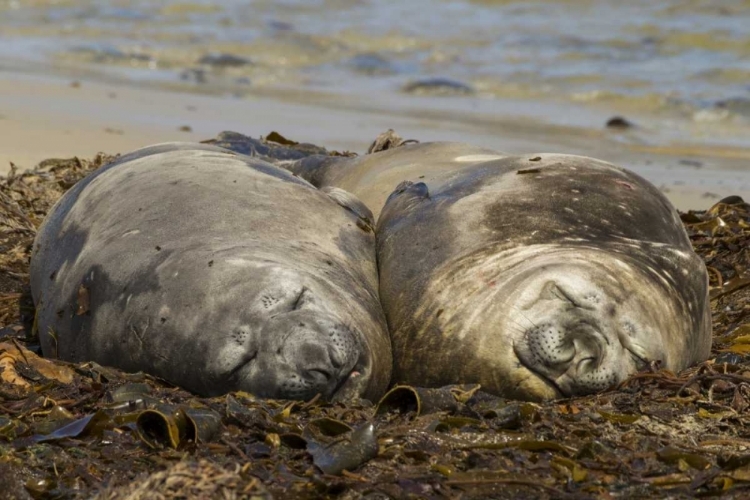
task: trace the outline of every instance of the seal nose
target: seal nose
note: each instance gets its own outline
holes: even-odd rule
[[[317,387],[326,387],[336,371],[337,371],[327,349],[319,343],[313,342],[307,342],[298,346],[296,356],[296,365],[298,373],[305,379]]]
[[[326,318],[319,317],[315,318],[307,317],[303,320],[298,319],[278,350],[283,364],[291,370],[283,379],[282,389],[286,396],[301,399],[321,393],[326,397],[331,397],[352,372],[360,356],[360,350],[354,334],[341,324]]]
[[[585,324],[564,328],[550,324],[538,326],[528,332],[527,341],[534,368],[552,381],[565,395],[577,395],[591,393],[606,389],[617,382],[616,367],[607,363],[608,340],[592,326]]]

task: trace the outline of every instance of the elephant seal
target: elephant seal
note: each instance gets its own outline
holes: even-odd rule
[[[128,371],[145,371],[206,397],[241,389],[263,397],[306,399],[320,393],[327,398],[359,396],[375,400],[384,392],[390,379],[392,360],[387,328],[378,298],[375,241],[368,210],[350,194],[334,187],[323,192],[286,171],[262,161],[211,146],[185,143],[169,143],[138,150],[93,173],[70,189],[52,209],[36,236],[31,263],[32,296],[37,307],[37,325],[45,355],[72,361],[91,360]]]
[[[332,183],[363,197],[377,214],[383,190],[393,189],[395,178],[406,180],[386,199],[376,227],[381,301],[388,321],[394,355],[394,381],[431,387],[459,383],[478,383],[489,392],[518,399],[543,400],[592,393],[613,386],[652,361],[660,361],[665,368],[679,370],[708,358],[711,342],[711,321],[708,297],[708,275],[703,261],[695,254],[675,209],[653,185],[632,172],[592,158],[554,154],[518,156],[496,155],[455,144],[429,143],[405,146],[353,160],[322,161],[320,169],[306,168],[304,159],[291,167],[321,185]]]

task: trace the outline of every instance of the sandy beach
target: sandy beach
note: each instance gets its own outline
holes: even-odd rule
[[[682,146],[655,148],[635,146],[620,141],[618,135],[604,129],[598,130],[552,125],[507,115],[473,115],[443,111],[430,112],[391,104],[390,108],[318,93],[304,93],[280,90],[263,90],[240,97],[195,94],[53,76],[0,72],[0,172],[8,172],[11,162],[21,170],[31,168],[44,159],[76,156],[89,157],[99,152],[122,153],[151,144],[168,141],[197,141],[210,138],[224,130],[231,130],[254,136],[264,135],[275,130],[295,140],[314,143],[330,148],[362,153],[377,134],[392,127],[405,137],[413,137],[423,141],[444,140],[467,141],[510,153],[561,152],[594,156],[633,169],[660,187],[677,207],[683,210],[705,208],[720,198],[732,194],[750,198],[750,174],[747,169],[750,153],[744,150]]]

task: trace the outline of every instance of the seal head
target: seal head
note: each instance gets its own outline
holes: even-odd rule
[[[281,397],[289,399],[308,399],[319,393],[327,399],[354,391],[365,383],[371,367],[371,361],[366,354],[366,345],[360,333],[351,328],[333,311],[324,307],[315,290],[320,287],[301,277],[293,270],[267,267],[264,278],[258,279],[260,272],[255,271],[256,295],[247,306],[245,322],[231,328],[224,346],[217,346],[217,354],[208,358],[213,361],[208,371],[217,375],[214,387],[207,387],[205,392],[221,392],[222,383],[264,397]],[[257,287],[259,281],[266,286]]]

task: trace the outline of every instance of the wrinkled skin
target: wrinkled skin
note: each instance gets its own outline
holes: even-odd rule
[[[379,397],[388,385],[392,360],[385,322],[378,300],[373,231],[362,219],[372,217],[353,195],[334,188],[324,193],[285,171],[264,162],[206,145],[175,143],[149,147],[126,156],[92,174],[71,189],[50,212],[36,238],[31,262],[32,292],[37,308],[37,323],[44,355],[72,361],[94,361],[126,370],[149,372],[201,395],[211,396],[239,390],[273,398],[308,399],[320,393],[326,398]]]
[[[380,212],[376,230],[381,299],[388,321],[394,352],[394,381],[430,387],[458,383],[480,383],[484,390],[508,397],[540,400],[592,393],[615,385],[650,362],[659,360],[663,367],[676,371],[706,359],[712,342],[706,267],[693,250],[675,210],[654,186],[633,173],[595,159],[568,155],[538,154],[517,157],[477,150],[471,146],[447,143],[428,143],[398,148],[353,160],[338,160],[333,167],[309,168],[312,159],[301,160],[293,169],[321,185],[338,185],[359,196],[369,191],[374,214]],[[398,173],[404,182],[384,201],[381,194]]]

